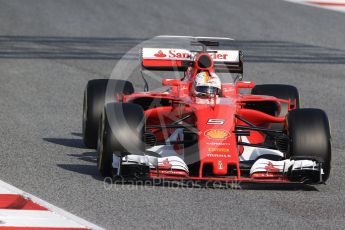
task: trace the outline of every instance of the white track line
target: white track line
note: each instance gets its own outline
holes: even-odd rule
[[[13,226],[17,227],[24,226],[29,227],[30,220],[37,220],[31,223],[35,224],[31,227],[36,227],[41,226],[46,227],[50,227],[51,225],[44,226],[43,224],[51,224],[56,221],[60,224],[58,225],[63,227],[65,226],[79,228],[85,228],[98,230],[102,230],[104,229],[70,213],[47,202],[31,194],[25,192],[7,183],[0,180],[0,194],[18,194],[48,209],[49,211],[20,210],[12,210],[0,209],[0,226]],[[20,225],[25,223],[27,225]],[[45,222],[48,220],[51,222]],[[42,223],[42,225],[39,224]]]

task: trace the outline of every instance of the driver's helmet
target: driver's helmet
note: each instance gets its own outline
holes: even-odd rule
[[[202,71],[196,75],[194,86],[195,95],[199,97],[204,97],[215,96],[215,95],[219,96],[221,92],[221,82],[218,76],[214,73],[210,73],[206,71]]]

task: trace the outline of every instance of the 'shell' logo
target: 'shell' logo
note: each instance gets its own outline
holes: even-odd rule
[[[230,135],[230,133],[224,130],[218,129],[210,129],[212,130],[208,130],[205,132],[205,136],[206,136],[210,139],[225,139],[229,137]]]
[[[162,50],[159,50],[158,52],[153,55],[156,57],[160,57],[161,58],[166,57],[166,54],[163,53]]]

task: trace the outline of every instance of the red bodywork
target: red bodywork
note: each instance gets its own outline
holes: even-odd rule
[[[170,102],[169,106],[164,106],[152,108],[145,110],[146,122],[147,127],[154,125],[166,124],[170,124],[177,120],[190,115],[183,123],[194,125],[198,133],[198,139],[200,163],[199,173],[195,176],[190,176],[184,172],[175,170],[169,170],[169,167],[160,167],[150,171],[150,176],[154,178],[209,180],[229,181],[260,182],[288,182],[288,179],[283,175],[278,174],[273,171],[249,177],[243,177],[241,174],[239,157],[243,151],[243,146],[238,145],[238,137],[234,133],[236,124],[246,126],[248,125],[235,117],[238,115],[257,126],[266,127],[273,123],[285,123],[285,117],[272,116],[257,110],[245,108],[245,105],[249,102],[265,102],[270,101],[276,104],[280,108],[281,103],[288,103],[290,108],[290,102],[273,97],[245,94],[241,94],[239,90],[245,88],[252,89],[255,84],[251,81],[239,81],[233,84],[232,83],[222,84],[222,96],[203,99],[193,96],[193,87],[194,79],[198,72],[203,71],[214,72],[214,63],[211,67],[204,69],[198,66],[198,58],[202,55],[206,55],[211,56],[206,53],[200,53],[195,57],[193,67],[188,69],[190,78],[183,81],[175,79],[166,79],[162,81],[162,85],[171,87],[170,93],[164,92],[144,92],[123,96],[123,101],[131,103],[138,98],[156,98],[162,100],[166,100]],[[142,66],[169,66],[173,65],[178,66],[183,63],[169,60],[143,60]],[[266,136],[258,131],[250,131],[250,136],[247,137],[250,143],[254,144],[263,142]],[[175,130],[168,128],[164,132],[159,129],[152,128],[150,131],[156,134],[157,139],[164,139]],[[212,176],[207,176],[203,175],[203,171],[206,166],[211,166],[212,170]],[[165,166],[169,166],[168,161]],[[202,104],[199,100],[203,100]],[[236,173],[228,173],[231,171]]]

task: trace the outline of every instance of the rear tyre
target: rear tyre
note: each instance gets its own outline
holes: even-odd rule
[[[144,113],[142,109],[139,105],[126,103],[107,103],[101,117],[98,139],[98,146],[97,151],[98,153],[97,166],[102,176],[112,176],[112,156],[115,154],[120,157],[130,154],[136,154],[140,155],[144,153],[145,149],[145,145],[143,141],[145,119],[144,118]]]
[[[97,134],[99,126],[99,120],[101,116],[105,103],[106,102],[112,102],[116,101],[116,95],[120,93],[127,95],[133,93],[134,89],[132,83],[123,80],[105,79],[97,79],[95,80],[90,80],[88,83],[84,92],[83,109],[83,120],[82,127],[83,141],[86,147],[95,149],[97,146]]]
[[[300,99],[298,89],[295,87],[290,85],[276,84],[266,84],[262,85],[256,85],[252,90],[252,94],[255,95],[262,95],[273,96],[277,98],[286,100],[290,100],[291,102],[290,108],[294,108],[298,109],[300,106]],[[286,103],[282,103],[281,109],[279,114],[276,115],[280,116],[285,116],[288,112],[288,107]]]
[[[299,109],[290,111],[287,117],[288,130],[288,134],[290,138],[289,149],[289,156],[293,159],[310,159],[315,160],[322,164],[322,166],[324,173],[322,176],[323,183],[327,180],[329,176],[331,167],[331,135],[329,122],[328,118],[326,114],[323,110],[317,109]],[[315,182],[320,178],[311,178]]]

